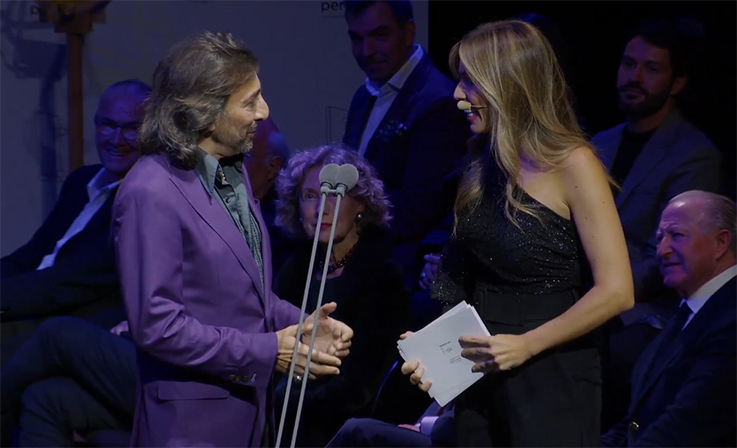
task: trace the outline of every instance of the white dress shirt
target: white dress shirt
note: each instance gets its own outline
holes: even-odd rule
[[[682,299],[681,304],[686,302],[692,312],[687,319],[683,327],[684,328],[688,325],[698,311],[702,308],[712,295],[733,278],[737,276],[737,265],[733,265],[704,284],[687,299]]]
[[[41,270],[53,266],[56,257],[62,247],[73,237],[85,228],[92,218],[106,201],[114,188],[118,186],[120,182],[116,175],[102,168],[87,185],[87,189],[89,201],[61,239],[57,243],[53,252],[45,256],[36,270]]]
[[[367,78],[365,81],[365,85],[368,91],[372,96],[377,97],[365,126],[362,136],[359,148],[359,153],[362,157],[365,154],[368,143],[403,86],[410,75],[422,58],[424,53],[420,45],[415,45],[415,50],[412,55],[408,60],[395,74],[392,78],[383,85],[378,85]]]

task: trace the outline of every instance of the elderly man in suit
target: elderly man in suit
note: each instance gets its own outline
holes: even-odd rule
[[[272,294],[271,256],[268,232],[242,164],[244,154],[250,150],[257,123],[268,118],[269,109],[261,93],[257,58],[230,34],[203,32],[174,46],[154,71],[153,89],[141,130],[142,156],[120,188],[113,209],[112,230],[131,336],[138,349],[138,391],[132,446],[273,446],[272,374],[289,372],[295,345],[299,347],[294,374],[304,374],[308,347],[298,341],[318,326],[310,374],[316,376],[339,373],[340,357],[347,355],[353,330],[327,316],[337,305],[329,302],[307,319],[301,335],[296,332],[301,310]]]
[[[626,122],[596,134],[591,142],[599,151],[603,162],[622,189],[616,193],[615,201],[626,237],[635,284],[636,305],[603,328],[610,333],[611,339],[606,342],[605,364],[604,408],[602,425],[605,429],[619,419],[625,410],[632,367],[643,349],[661,329],[664,323],[675,311],[677,300],[663,284],[655,252],[657,244],[655,233],[661,213],[670,199],[680,193],[694,189],[717,192],[719,185],[719,152],[708,138],[682,116],[677,106],[677,97],[685,93],[694,65],[701,32],[696,22],[659,19],[644,21],[633,31],[622,56],[617,77],[619,109],[627,114]]]
[[[72,172],[64,182],[56,205],[29,242],[1,260],[0,304],[2,323],[2,363],[10,359],[44,319],[54,315],[77,315],[109,329],[125,316],[120,296],[113,248],[109,236],[112,203],[120,182],[139,157],[139,148],[137,142],[138,128],[143,118],[143,102],[149,95],[150,87],[139,80],[132,79],[115,83],[107,88],[101,96],[95,116],[95,135],[100,164],[84,166]]]
[[[737,220],[735,203],[726,197],[702,191],[688,191],[673,198],[663,212],[657,233],[659,265],[666,286],[675,290],[682,299],[679,311],[641,355],[634,368],[631,399],[626,417],[602,436],[602,446],[688,446],[693,447],[736,446],[735,429],[735,399],[737,378],[735,341],[736,327],[736,253]]]
[[[384,183],[393,206],[391,228],[396,240],[395,257],[407,272],[409,287],[415,287],[419,271],[418,246],[426,234],[441,223],[452,202],[453,194],[440,194],[451,185],[445,181],[465,152],[465,142],[471,136],[464,114],[458,110],[453,95],[455,84],[434,66],[429,56],[414,41],[416,32],[411,1],[345,1],[344,8],[353,54],[359,66],[366,75],[365,83],[355,93],[349,109],[343,142],[363,155],[377,171],[378,176]]]

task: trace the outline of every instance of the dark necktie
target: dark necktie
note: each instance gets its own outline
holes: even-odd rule
[[[666,327],[663,331],[666,333],[662,340],[661,347],[664,352],[666,348],[670,346],[673,341],[678,335],[685,324],[688,318],[692,313],[691,309],[685,300],[681,305],[676,315]]]
[[[651,374],[652,369],[659,365],[663,358],[669,356],[671,347],[684,325],[692,311],[685,301],[679,308],[678,312],[672,320],[671,319],[662,331],[660,342],[657,342],[657,350],[652,355],[648,370]]]

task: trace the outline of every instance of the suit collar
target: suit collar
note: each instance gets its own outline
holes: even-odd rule
[[[377,97],[382,95],[382,94],[386,88],[401,90],[414,69],[422,59],[424,55],[424,52],[421,46],[416,44],[415,49],[413,53],[405,64],[383,85],[379,85],[366,78],[365,82],[365,86],[369,94]]]
[[[618,208],[623,205],[635,189],[658,165],[668,154],[674,142],[675,133],[678,125],[684,120],[678,110],[674,107],[643,148],[642,151],[635,160],[631,170],[622,184],[622,191],[618,194],[615,202]],[[615,144],[615,154],[620,144],[625,125],[622,125]],[[614,158],[614,155],[608,161],[610,169]]]
[[[198,174],[203,184],[206,188],[209,194],[214,197],[216,193],[215,186],[216,178],[219,167],[218,161],[213,157],[200,148],[198,146],[198,161],[194,169]]]
[[[390,123],[395,122],[408,126],[409,124],[405,122],[415,104],[415,98],[426,83],[427,77],[432,66],[432,60],[425,54],[407,79],[403,87],[398,93],[370,140],[366,148],[365,156],[367,160],[372,160],[373,155],[381,144],[376,137],[378,133]]]
[[[262,284],[259,269],[254,257],[245,239],[233,222],[232,218],[214,198],[207,191],[195,170],[191,169],[185,170],[170,165],[172,172],[171,181],[197,213],[226,244],[237,259],[239,263],[249,276],[263,303],[267,289]],[[268,234],[260,214],[256,211],[247,177],[244,173],[244,181],[248,194],[249,206],[253,212],[260,226],[262,235],[262,249],[264,266],[264,285],[270,288],[270,281],[266,282],[270,273],[267,268],[271,262],[268,250],[263,250],[269,246]]]
[[[693,312],[697,313],[714,293],[720,289],[726,283],[737,275],[737,265],[733,265],[714,277],[699,288],[688,298],[689,305]]]
[[[433,65],[432,59],[424,52],[421,58],[407,78],[377,129],[380,129],[392,120],[402,121],[414,105],[409,102],[425,84]],[[372,96],[364,85],[359,88],[349,113],[344,141],[349,147],[358,149],[361,139],[363,130],[370,114],[373,103]],[[372,137],[365,154],[369,157],[374,138]]]
[[[119,186],[120,180],[117,175],[107,170],[103,166],[88,183],[86,187],[88,195],[90,201],[94,200],[99,194],[111,194],[112,191]]]
[[[117,182],[113,185],[109,185],[105,188],[109,190],[109,194],[104,202],[98,210],[92,217],[85,227],[85,229],[98,228],[106,228],[110,226],[111,215],[112,213],[112,208],[120,182]],[[81,232],[74,237],[80,236]],[[81,208],[79,212],[81,214]]]
[[[737,279],[733,277],[714,293],[710,299],[697,314],[693,316],[691,322],[676,336],[674,341],[668,345],[665,352],[660,355],[660,347],[668,343],[661,338],[674,323],[672,320],[641,356],[647,364],[643,370],[638,370],[638,377],[633,385],[633,391],[630,414],[634,412],[646,395],[649,390],[655,384],[666,368],[684,350],[686,342],[697,340],[719,316],[723,315],[726,308],[729,313],[735,312],[733,303],[730,312],[729,302],[735,303],[735,290],[737,286]]]

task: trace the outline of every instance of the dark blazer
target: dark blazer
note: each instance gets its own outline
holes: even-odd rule
[[[657,244],[655,233],[663,210],[671,198],[683,192],[696,189],[716,192],[719,187],[719,173],[720,153],[706,136],[681,116],[677,109],[673,109],[651,137],[635,160],[631,170],[624,181],[615,201],[626,238],[635,281],[635,296],[637,301],[648,301],[665,292],[655,255]],[[610,170],[619,148],[625,124],[620,124],[612,128],[598,133],[592,138],[591,143],[598,151],[604,165]]]
[[[365,157],[376,170],[379,178],[383,181],[393,207],[392,212],[391,231],[400,243],[406,241],[417,242],[441,222],[450,204],[440,200],[442,191],[446,186],[446,178],[456,167],[460,159],[465,153],[466,141],[470,136],[469,126],[463,113],[457,109],[453,94],[456,85],[436,68],[426,53],[408,78],[367,145]],[[346,129],[343,140],[346,145],[358,149],[362,133],[371,110],[371,96],[364,85],[359,88],[354,95],[348,112]]]
[[[407,330],[410,317],[410,294],[403,282],[403,272],[390,258],[391,241],[384,231],[374,227],[364,228],[358,242],[340,277],[340,291],[331,291],[331,295],[339,298],[338,307],[332,316],[350,326],[355,331],[350,352],[341,365],[341,375],[334,377],[328,377],[309,382],[303,405],[300,427],[300,436],[308,430],[313,433],[306,446],[324,446],[348,418],[367,415],[383,377],[397,357],[396,343],[400,334]],[[283,266],[280,274],[275,281],[274,293],[296,306],[301,307],[312,246],[311,242],[303,245]],[[291,391],[298,396],[299,388],[294,386]],[[320,282],[313,279],[312,285]],[[313,311],[308,307],[307,312]]]
[[[673,321],[669,323],[643,353],[636,364],[633,372],[632,393],[627,417],[602,436],[602,446],[640,446],[663,447],[686,446],[695,447],[736,446],[735,429],[736,360],[735,348],[736,281],[734,277],[715,293],[679,334],[669,347],[663,339]]]
[[[97,164],[82,167],[72,172],[64,182],[56,205],[29,242],[1,260],[0,270],[2,274],[1,293],[2,321],[7,321],[35,316],[42,317],[57,314],[67,314],[85,317],[101,325],[113,326],[125,318],[120,294],[113,247],[110,237],[111,210],[115,191],[107,200],[83,229],[63,246],[57,255],[53,266],[40,271],[36,270],[43,257],[53,252],[57,242],[61,239],[89,201],[87,185],[103,166]]]

